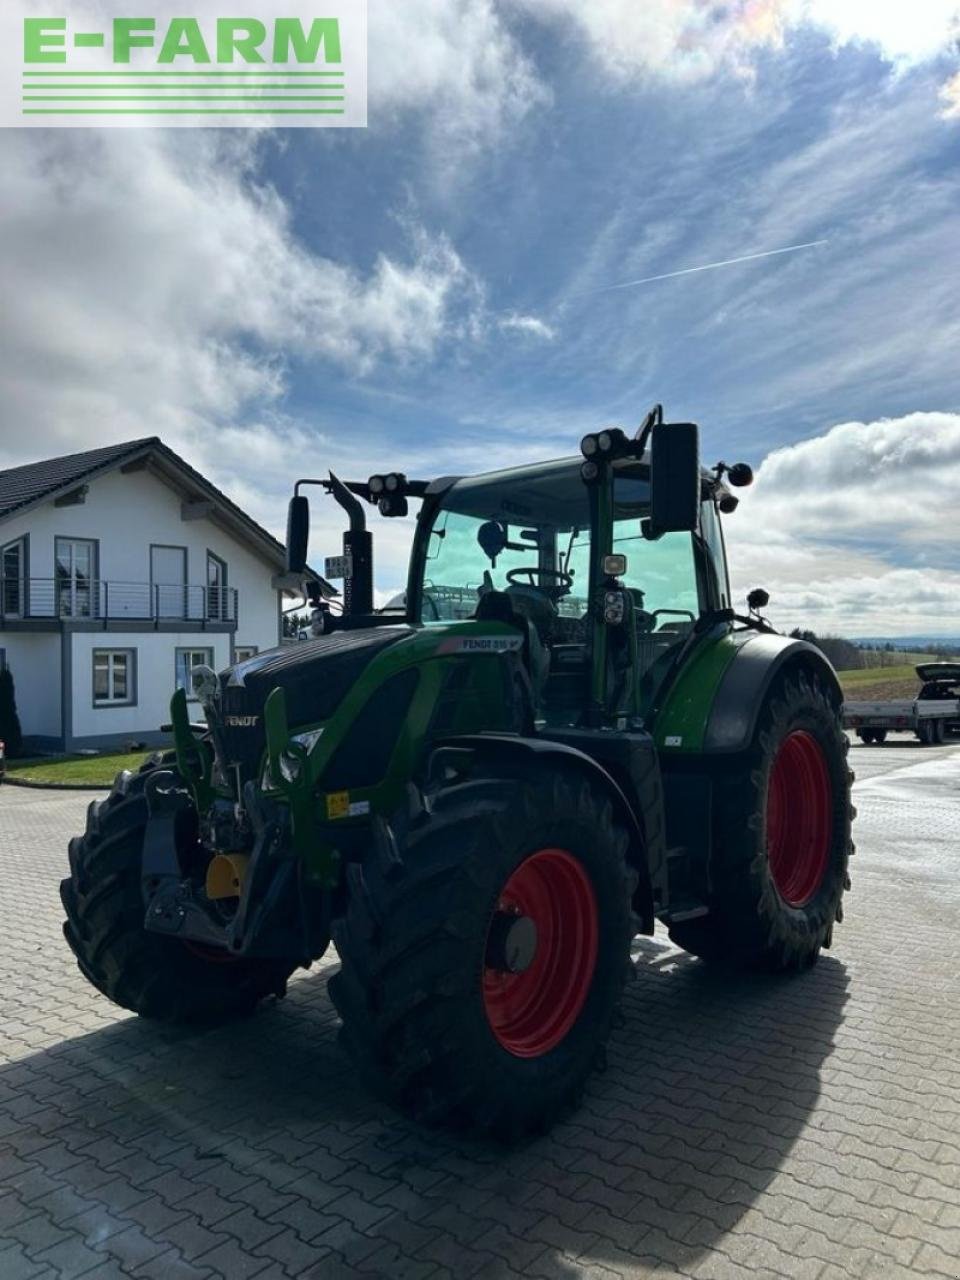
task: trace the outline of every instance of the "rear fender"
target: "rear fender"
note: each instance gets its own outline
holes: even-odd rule
[[[440,764],[440,753],[449,752],[452,760],[456,758],[456,753],[484,754],[502,764],[506,755],[512,755],[516,758],[533,759],[577,770],[593,785],[607,795],[617,816],[628,830],[630,842],[627,856],[630,864],[639,874],[639,882],[632,905],[640,918],[642,932],[652,935],[654,927],[654,905],[650,871],[647,860],[646,841],[642,823],[619,784],[602,765],[578,749],[554,741],[510,735],[481,734],[452,737],[437,743],[428,759],[427,770],[429,776],[435,761]]]
[[[773,684],[787,673],[800,672],[817,679],[839,709],[843,699],[840,683],[832,666],[820,650],[808,642],[772,633],[759,632],[738,647],[719,684],[708,715],[702,749],[706,754],[726,754],[746,750],[752,743],[761,709]]]

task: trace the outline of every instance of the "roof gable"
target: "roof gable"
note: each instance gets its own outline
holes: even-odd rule
[[[209,517],[235,538],[253,550],[276,571],[282,572],[285,566],[285,553],[283,545],[203,476],[157,437],[149,437],[0,471],[0,522],[69,493],[80,485],[119,469],[144,468],[177,492],[185,502],[205,502],[210,504]]]
[[[136,453],[161,442],[153,437],[41,461],[0,471],[0,522],[27,508],[49,499],[103,471],[111,470]]]

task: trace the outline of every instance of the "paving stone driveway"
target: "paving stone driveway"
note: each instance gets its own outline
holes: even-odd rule
[[[851,752],[861,773],[854,886],[835,948],[811,973],[796,978],[719,980],[658,938],[638,947],[638,974],[605,1073],[595,1078],[582,1111],[543,1140],[512,1153],[419,1131],[366,1098],[337,1049],[323,966],[293,981],[288,998],[240,1025],[207,1033],[157,1028],[117,1011],[84,983],[60,938],[58,888],[67,836],[80,826],[87,797],[0,788],[0,1280],[31,1276],[284,1277],[543,1277],[680,1275],[707,1277],[960,1276],[960,749],[918,751],[905,744]]]

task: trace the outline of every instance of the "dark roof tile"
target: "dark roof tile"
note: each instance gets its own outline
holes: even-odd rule
[[[119,461],[125,456],[151,445],[159,445],[161,441],[153,437],[63,456],[0,471],[0,521],[22,508],[55,493],[67,486],[80,483],[92,473]]]

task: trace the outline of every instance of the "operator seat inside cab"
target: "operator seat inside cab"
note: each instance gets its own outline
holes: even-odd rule
[[[500,622],[518,629],[523,637],[522,658],[529,675],[535,703],[540,704],[550,665],[549,652],[540,637],[536,626],[510,592],[490,589],[481,594],[473,616],[476,620]]]

